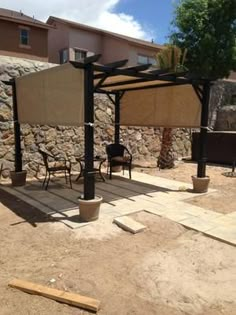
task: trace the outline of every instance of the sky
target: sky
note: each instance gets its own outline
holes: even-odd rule
[[[0,0],[0,8],[4,8],[11,9],[15,11],[21,11],[25,14],[45,22],[50,15],[74,21],[125,35],[150,41],[153,41],[158,44],[162,44],[168,41],[168,35],[170,31],[170,23],[173,17],[174,4],[179,0],[50,0],[46,1],[28,0]]]

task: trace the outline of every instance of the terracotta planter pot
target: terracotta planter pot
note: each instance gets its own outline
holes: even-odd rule
[[[210,183],[210,178],[208,176],[201,178],[202,177],[192,176],[193,187],[193,191],[197,193],[204,193],[208,191],[209,181]]]
[[[78,199],[80,215],[81,219],[88,222],[91,221],[97,220],[99,216],[100,206],[100,205],[102,202],[103,198],[100,196],[95,196],[95,199],[87,200],[82,199],[84,198],[79,197]]]
[[[27,173],[25,170],[20,172],[11,171],[10,174],[11,179],[12,183],[12,186],[24,186],[26,183],[26,177]]]

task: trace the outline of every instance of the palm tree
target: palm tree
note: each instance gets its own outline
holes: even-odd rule
[[[159,65],[160,69],[167,69],[171,72],[181,72],[186,70],[183,64],[185,59],[186,54],[186,50],[182,53],[181,49],[174,45],[166,45],[166,47],[157,54],[156,58]],[[173,168],[174,166],[173,138],[174,132],[172,128],[164,128],[162,134],[162,140],[160,154],[157,162],[157,166],[161,169],[169,168]]]

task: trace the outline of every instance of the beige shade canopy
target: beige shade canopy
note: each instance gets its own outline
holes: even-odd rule
[[[125,91],[124,95],[121,99],[120,104],[120,124],[128,126],[141,126],[164,127],[170,127],[175,128],[179,127],[186,128],[195,128],[200,126],[201,108],[202,107],[199,99],[192,85],[187,84],[162,87],[160,86],[171,81],[157,80],[149,80],[145,81],[133,76],[118,75],[109,77],[103,82],[102,89],[108,92]],[[97,79],[95,83],[100,82]]]
[[[176,85],[163,87],[157,86],[172,82],[161,79],[146,80],[141,77],[149,73],[143,72],[140,77],[128,75],[120,75],[108,76],[102,83],[99,88],[104,91],[109,92],[125,91],[120,103],[120,124],[130,126],[177,127],[200,127],[201,104],[191,84]],[[19,123],[58,125],[80,126],[84,124],[84,69],[80,68],[75,68],[69,63],[64,65],[58,66],[15,79],[16,80],[18,111]],[[95,71],[95,77],[102,76],[103,72]],[[95,88],[101,79],[97,78],[94,81]]]
[[[64,65],[55,67],[28,75],[20,77],[16,79],[17,102],[18,108],[18,118],[20,123],[38,124],[45,125],[61,125],[76,126],[83,125],[84,121],[84,69],[76,69],[70,64],[66,64]]]
[[[182,85],[178,86],[170,86],[163,88],[157,88],[129,91],[126,92],[121,100],[120,111],[120,121],[121,125],[134,126],[170,127],[175,128],[180,127],[191,128],[200,126],[201,106],[200,102],[192,86],[190,85]]]

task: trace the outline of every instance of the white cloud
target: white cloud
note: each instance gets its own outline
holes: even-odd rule
[[[27,15],[32,16],[39,20],[46,21],[49,16],[55,16],[100,28],[108,30],[129,36],[142,39],[150,40],[153,36],[152,32],[144,28],[133,16],[122,13],[116,13],[115,8],[120,0],[50,0],[46,1],[28,0],[0,0],[0,7],[10,9],[17,11],[21,11]]]

